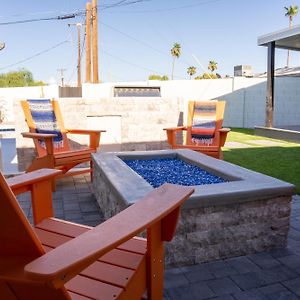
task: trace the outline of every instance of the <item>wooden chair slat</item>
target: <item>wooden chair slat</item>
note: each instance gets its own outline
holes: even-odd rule
[[[89,297],[83,296],[76,293],[74,293],[70,291],[68,291],[70,296],[71,296],[71,299],[74,300],[95,300]]]
[[[146,239],[144,239],[136,237],[137,238],[133,238],[117,247],[118,249],[136,253],[141,254],[145,254],[147,249],[147,244]]]
[[[131,253],[127,251],[123,251],[118,249],[115,249],[99,258],[100,261],[116,265],[122,267],[134,270],[138,267],[142,259],[142,255],[135,253]],[[52,232],[51,232],[37,228],[34,228],[36,233],[43,245],[51,248],[55,248],[71,240],[72,238],[67,236]]]
[[[124,288],[134,274],[134,271],[126,268],[122,268],[117,266],[97,261],[82,271],[80,274],[103,282],[112,284],[116,286],[122,287]]]
[[[35,228],[55,233],[58,233],[67,236],[71,237],[75,237],[91,229],[92,227],[84,225],[71,223],[71,222],[66,221],[53,218],[49,218],[42,221],[35,226]]]
[[[117,299],[123,291],[123,289],[118,287],[107,284],[93,279],[78,275],[64,285],[68,289],[66,290],[85,296],[89,297],[93,299],[106,300],[113,300]]]
[[[75,224],[70,222],[59,220],[54,218],[50,218],[44,220],[35,226],[36,228],[58,234],[73,238],[91,229],[93,227],[88,226]],[[146,239],[135,237],[117,247],[118,249],[136,253],[141,254],[146,254]]]
[[[107,263],[122,267],[127,268],[134,270],[136,270],[141,263],[142,259],[143,259],[143,255],[142,255],[135,253],[124,251],[117,249],[115,249],[100,257],[100,260]]]
[[[55,248],[67,242],[73,238],[51,232],[46,231],[38,228],[34,228],[34,230],[39,238],[42,244],[49,247]]]
[[[111,260],[107,260],[107,262],[102,262],[100,257],[100,259],[91,265],[87,268],[83,270],[80,274],[88,277],[95,278],[103,282],[110,283],[120,287],[125,287],[128,282],[134,274],[135,266],[137,265],[141,266],[141,263],[132,265],[120,266],[115,265],[115,262]],[[48,252],[54,248],[52,248],[45,246],[45,251]],[[125,251],[124,256],[125,259],[126,252]],[[140,257],[142,261],[142,259],[144,258]]]

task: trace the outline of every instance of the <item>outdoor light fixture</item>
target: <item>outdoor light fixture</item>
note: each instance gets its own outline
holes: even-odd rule
[[[0,51],[4,49],[5,47],[5,43],[4,42],[0,42]]]

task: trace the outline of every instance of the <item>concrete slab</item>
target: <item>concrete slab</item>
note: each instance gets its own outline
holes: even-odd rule
[[[279,142],[270,140],[253,140],[249,141],[249,143],[262,146],[284,146],[284,143]]]
[[[225,145],[225,147],[232,148],[247,148],[252,147],[248,144],[247,144],[236,142],[226,142]]]
[[[265,127],[255,126],[255,135],[260,136],[267,137],[275,139],[279,139],[283,140],[292,141],[298,143],[300,142],[300,132],[295,130],[291,130],[276,128],[269,128]]]

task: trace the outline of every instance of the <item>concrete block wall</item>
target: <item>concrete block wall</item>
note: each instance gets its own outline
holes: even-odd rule
[[[61,98],[59,102],[66,128],[91,129],[103,129],[107,131],[102,136],[100,149],[128,151],[133,150],[155,150],[169,148],[166,139],[166,134],[163,128],[173,126],[178,124],[181,113],[184,107],[184,103],[176,99],[156,98],[125,98],[103,99]],[[15,119],[20,121],[15,123],[16,137],[16,144],[18,151],[19,164],[22,170],[28,165],[28,161],[31,161],[34,155],[33,143],[31,139],[26,139],[21,136],[21,132],[28,131],[24,118],[22,109],[18,100],[14,102]],[[112,149],[110,143],[115,132],[114,116],[120,117],[120,134],[116,132],[121,138],[119,148]],[[78,147],[82,144],[88,144],[88,136],[72,135],[71,138],[73,146]],[[105,126],[101,128],[96,122],[94,128],[89,128],[89,118],[106,118]]]
[[[300,77],[284,77],[282,78],[275,78],[275,94],[274,105],[275,109],[274,118],[274,125],[300,125]]]
[[[240,127],[251,128],[265,124],[266,78],[250,78],[237,77],[228,79],[210,80],[186,80],[161,82],[157,81],[118,83],[106,83],[97,85],[83,84],[83,98],[63,98],[59,99],[65,123],[66,128],[89,128],[92,123],[93,128],[106,129],[107,133],[103,134],[102,144],[106,144],[108,150],[118,151],[127,150],[135,150],[162,149],[167,147],[166,138],[163,128],[176,126],[185,122],[187,117],[187,101],[192,100],[218,99],[227,101],[223,126],[231,127]],[[32,140],[21,138],[20,132],[27,131],[23,113],[20,106],[21,99],[46,97],[58,99],[58,86],[14,88],[0,88],[0,100],[5,116],[6,122],[15,124],[16,132],[16,146],[22,152],[19,157],[25,157],[23,147],[30,149],[34,156]],[[278,127],[282,125],[300,125],[300,77],[275,78],[275,100],[274,125]],[[130,85],[135,86],[142,85],[161,86],[161,97],[154,98],[128,97],[117,98],[113,97],[113,89],[114,85]],[[87,143],[87,137],[81,138],[72,135],[75,145],[82,143]],[[112,148],[110,144],[118,145]]]
[[[212,80],[193,80],[161,82],[157,81],[120,83],[106,83],[97,85],[83,84],[83,98],[63,98],[59,99],[66,128],[94,128],[104,129],[108,132],[102,135],[102,150],[109,151],[163,149],[167,147],[166,138],[163,128],[185,123],[187,115],[187,101],[192,100],[218,99],[227,101],[223,126],[231,127],[244,127],[249,128],[264,125],[265,119],[266,78],[235,78]],[[26,166],[21,161],[28,162],[34,154],[32,140],[23,138],[20,133],[28,130],[20,104],[20,100],[28,98],[58,98],[58,86],[40,87],[10,88],[0,89],[0,98],[4,113],[6,122],[15,124],[16,132],[16,145],[18,149],[21,168]],[[300,107],[299,103],[300,91],[299,77],[275,78],[275,103],[274,122],[275,126],[300,124]],[[113,98],[113,89],[115,85],[144,85],[161,86],[161,98],[132,98],[128,97],[120,98]],[[73,135],[72,139],[75,146],[88,143],[87,137],[80,137]]]
[[[110,101],[114,106],[121,98],[113,98],[113,87],[116,85],[146,86],[148,85],[161,87],[161,99],[175,99],[184,103],[182,111],[186,120],[187,101],[192,100],[225,99],[227,104],[224,121],[224,125],[230,127],[241,127],[252,128],[256,126],[264,125],[265,121],[266,83],[266,78],[252,78],[236,77],[232,78],[215,80],[180,80],[163,82],[159,81],[117,83],[105,83],[96,85],[92,84],[84,84],[82,92],[83,96],[81,101],[86,101]],[[299,125],[300,105],[299,106],[300,92],[300,77],[281,77],[275,79],[275,97],[274,126],[289,125]],[[3,104],[6,121],[13,123],[16,119],[14,115],[12,102],[28,98],[58,98],[58,86],[14,88],[5,88],[0,89],[0,99]],[[135,105],[143,100],[137,98],[137,102],[124,97],[128,103]],[[63,101],[72,101],[69,97]],[[117,107],[116,111],[122,111]],[[81,102],[78,99],[77,104]],[[148,101],[145,97],[144,101]]]

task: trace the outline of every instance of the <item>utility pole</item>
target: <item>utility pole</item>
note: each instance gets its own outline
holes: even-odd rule
[[[76,25],[77,29],[78,43],[78,56],[77,73],[77,86],[80,87],[81,87],[81,43],[80,37],[81,33],[80,29],[81,25],[81,23],[77,23]]]
[[[68,24],[68,26],[75,25],[76,25],[77,29],[78,45],[77,44],[78,53],[77,70],[77,86],[80,87],[81,87],[81,41],[80,36],[81,38],[81,33],[80,28],[82,24],[80,23],[77,23],[73,24]]]
[[[91,82],[91,24],[92,18],[91,20],[92,12],[92,7],[90,2],[86,3],[86,28],[85,26],[86,34],[86,82],[89,83]]]
[[[64,68],[60,68],[62,69],[58,69],[56,70],[60,73],[61,79],[61,86],[64,87],[64,72],[67,70]]]
[[[99,83],[98,72],[98,25],[97,6],[97,0],[92,0],[92,46],[93,66],[93,83]]]

